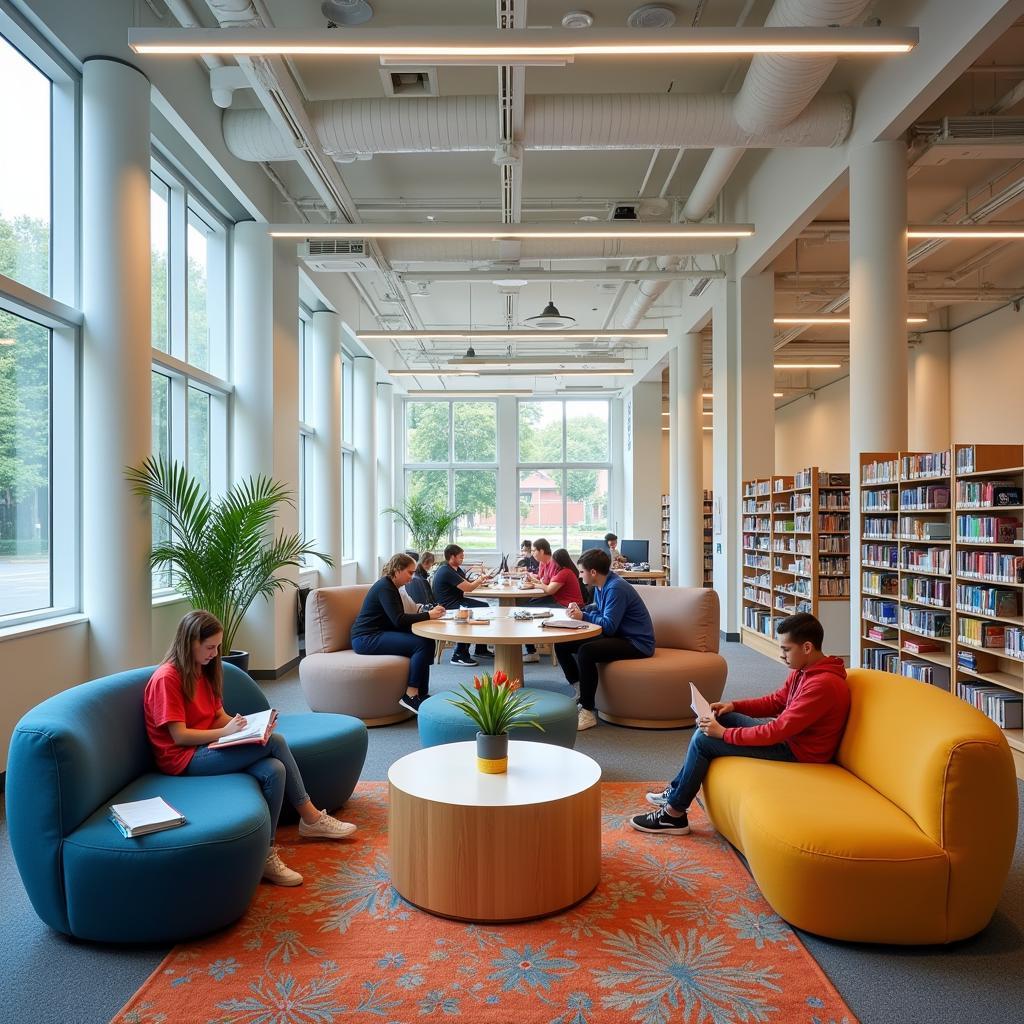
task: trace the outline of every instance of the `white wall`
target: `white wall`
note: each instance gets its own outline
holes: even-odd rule
[[[999,443],[1024,443],[1024,403],[1021,399],[1021,387],[1024,380],[1024,311],[1016,313],[1011,305],[950,333],[950,381],[951,403],[950,432],[952,442]],[[951,309],[950,324],[962,323],[979,315],[979,306],[958,306]]]
[[[849,472],[849,426],[850,406],[848,377],[811,395],[790,403],[776,410],[775,425],[775,474],[792,474],[801,469],[813,466],[832,472]]]

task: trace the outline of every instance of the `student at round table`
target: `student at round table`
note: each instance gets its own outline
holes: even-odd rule
[[[526,603],[529,605],[567,608],[572,604],[582,605],[584,601],[577,567],[566,549],[560,547],[552,553],[550,563],[555,567],[548,583],[537,584],[544,590],[544,596],[535,598]]]
[[[605,534],[604,540],[608,547],[608,552],[610,556],[612,569],[628,564],[625,558],[618,549],[618,538],[616,534],[610,532]]]
[[[535,573],[539,567],[539,563],[532,553],[532,542],[526,538],[520,545],[520,556],[516,564],[515,570]]]
[[[466,596],[488,582],[490,577],[482,575],[470,581],[462,567],[465,555],[463,547],[453,543],[445,547],[443,554],[445,561],[434,573],[432,587],[435,598],[444,609],[457,609],[461,607],[487,607],[486,602]],[[479,663],[470,654],[468,643],[460,643],[455,645],[451,660],[452,665],[475,666]],[[475,658],[490,658],[486,644],[476,644]]]
[[[274,841],[283,801],[286,797],[300,815],[299,835],[307,838],[340,839],[355,833],[357,826],[337,820],[325,810],[317,809],[306,792],[301,774],[284,737],[273,732],[265,744],[248,743],[222,748],[210,745],[245,728],[246,720],[240,713],[230,717],[223,707],[223,675],[220,649],[224,629],[217,618],[205,610],[193,610],[181,618],[167,654],[146,685],[142,702],[146,731],[159,770],[168,775],[208,776],[246,772],[259,783],[270,813],[272,842],[263,871],[263,879],[279,886],[300,886],[303,876],[284,865]]]
[[[351,629],[352,650],[361,655],[395,655],[410,658],[410,664],[406,693],[399,700],[400,705],[418,715],[421,703],[429,696],[429,671],[433,662],[435,647],[434,641],[412,634],[412,624],[442,617],[445,608],[437,604],[427,612],[406,613],[400,589],[412,579],[416,563],[409,554],[399,553],[392,556],[383,568],[381,577],[370,587]]]

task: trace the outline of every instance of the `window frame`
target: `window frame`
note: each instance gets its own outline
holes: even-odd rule
[[[311,491],[313,478],[309,465],[313,440],[317,435],[317,431],[309,422],[309,404],[313,398],[311,377],[313,364],[308,347],[311,343],[310,328],[312,312],[301,303],[298,312],[299,396],[298,419],[298,478],[297,511],[298,527],[301,538],[306,541],[313,536],[311,513],[313,504]],[[303,566],[312,566],[312,559],[302,558]]]
[[[353,438],[354,430],[354,415],[352,404],[354,397],[354,356],[343,347],[341,353],[342,386],[341,391],[342,412],[341,419],[341,445],[342,535],[342,561],[353,561],[356,557],[354,535],[355,497],[354,492],[354,463],[356,451]]]
[[[48,445],[49,587],[51,603],[46,607],[0,615],[0,630],[73,614],[81,610],[81,450],[80,423],[81,333],[84,317],[80,310],[79,207],[80,156],[80,76],[15,12],[0,8],[0,36],[50,82],[50,216],[48,292],[41,292],[0,274],[0,309],[49,330]]]

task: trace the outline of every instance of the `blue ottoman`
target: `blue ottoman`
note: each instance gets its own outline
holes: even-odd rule
[[[575,700],[567,696],[544,690],[525,689],[521,691],[535,702],[531,712],[544,728],[542,732],[530,726],[513,728],[510,732],[510,738],[518,741],[525,740],[558,745],[568,748],[574,748],[577,734],[578,710]],[[475,723],[461,710],[451,703],[451,699],[460,699],[456,693],[443,692],[434,695],[424,702],[418,714],[419,735],[423,747],[474,740],[477,730]]]

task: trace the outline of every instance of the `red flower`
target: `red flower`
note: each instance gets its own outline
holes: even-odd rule
[[[507,682],[508,680],[507,674],[502,670],[498,669],[494,676],[494,681],[496,685],[500,685]]]
[[[481,682],[480,677],[474,675],[474,685],[475,689],[480,690],[481,688]]]

